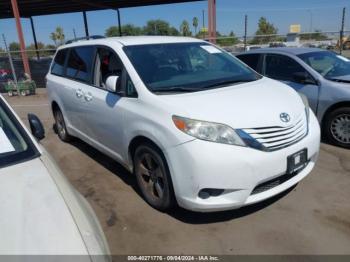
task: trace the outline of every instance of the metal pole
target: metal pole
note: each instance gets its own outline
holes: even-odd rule
[[[248,50],[247,49],[247,31],[248,21],[248,17],[249,16],[245,15],[245,29],[244,33],[245,31],[244,38],[244,51]]]
[[[83,15],[84,25],[86,38],[89,39],[89,33],[87,20],[86,11],[83,11]]]
[[[19,91],[17,77],[13,63],[11,53],[9,49],[8,48],[7,43],[5,37],[5,36],[3,33],[2,36],[3,39],[6,52],[7,52],[10,65],[13,77],[16,87],[17,91],[18,96],[19,95]]]
[[[202,10],[202,27],[205,28],[205,10]]]
[[[40,57],[38,49],[39,49],[38,46],[37,41],[36,34],[34,26],[33,18],[31,17],[30,16],[30,20],[32,32],[34,41],[35,47],[37,58],[39,61],[40,59]]]
[[[216,0],[208,0],[208,19],[209,37],[209,41],[213,43],[216,43]]]
[[[27,75],[31,78],[31,75],[29,63],[27,55],[25,48],[25,44],[22,27],[21,24],[19,11],[17,3],[17,0],[11,0],[11,2],[12,8],[16,23],[18,38],[19,38],[21,55],[23,62],[24,70]]]
[[[308,11],[310,15],[310,21],[309,36],[309,40],[313,39],[312,38],[313,24],[313,15],[312,10],[308,10]]]
[[[344,32],[345,16],[346,9],[344,6],[342,16],[342,22],[340,34],[340,54],[342,54],[343,48],[343,40]]]
[[[118,22],[119,36],[122,36],[121,24],[121,20],[120,11],[119,9],[116,9],[118,16]]]
[[[73,27],[73,33],[75,41],[77,39],[75,29]]]

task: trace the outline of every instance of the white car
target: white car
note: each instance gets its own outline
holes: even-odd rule
[[[25,128],[23,124],[0,94],[0,208],[1,212],[0,219],[0,255],[84,255],[87,261],[110,261],[109,249],[100,225],[92,209],[85,199],[71,186],[54,162],[43,148]],[[44,130],[40,120],[34,115],[28,114],[29,122],[34,136],[39,140],[44,138]]]
[[[318,123],[305,98],[284,84],[261,76],[222,49],[198,39],[178,37],[151,37],[132,37],[112,38],[75,42],[59,48],[47,76],[47,87],[59,137],[64,141],[68,141],[73,137],[78,137],[122,164],[136,175],[137,182],[146,201],[158,210],[167,210],[176,203],[184,208],[197,211],[217,211],[237,208],[267,199],[293,186],[310,173],[317,159],[320,145],[320,131]]]

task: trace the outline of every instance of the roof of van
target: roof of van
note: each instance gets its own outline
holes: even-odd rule
[[[178,43],[202,42],[205,42],[199,39],[187,37],[167,36],[125,36],[121,37],[113,37],[105,38],[90,40],[79,40],[70,44],[62,46],[61,48],[68,47],[76,46],[85,45],[109,44],[117,42],[125,46],[138,45],[155,44]]]

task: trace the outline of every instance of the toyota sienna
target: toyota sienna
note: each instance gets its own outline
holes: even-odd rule
[[[310,109],[306,98],[284,84],[260,75],[225,51],[207,42],[193,38],[145,36],[98,39],[74,42],[59,48],[47,76],[47,88],[59,139],[69,141],[73,136],[81,139],[122,164],[134,174],[143,197],[152,206],[164,212],[176,204],[187,209],[198,211],[217,211],[237,208],[264,200],[282,192],[296,184],[309,174],[314,166],[318,156],[320,141],[320,129],[316,117]]]

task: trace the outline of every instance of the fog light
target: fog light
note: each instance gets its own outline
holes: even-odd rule
[[[205,188],[207,189],[202,189],[198,194],[199,197],[203,199],[207,199],[211,197],[215,197],[221,195],[224,191],[224,189],[215,189]]]

